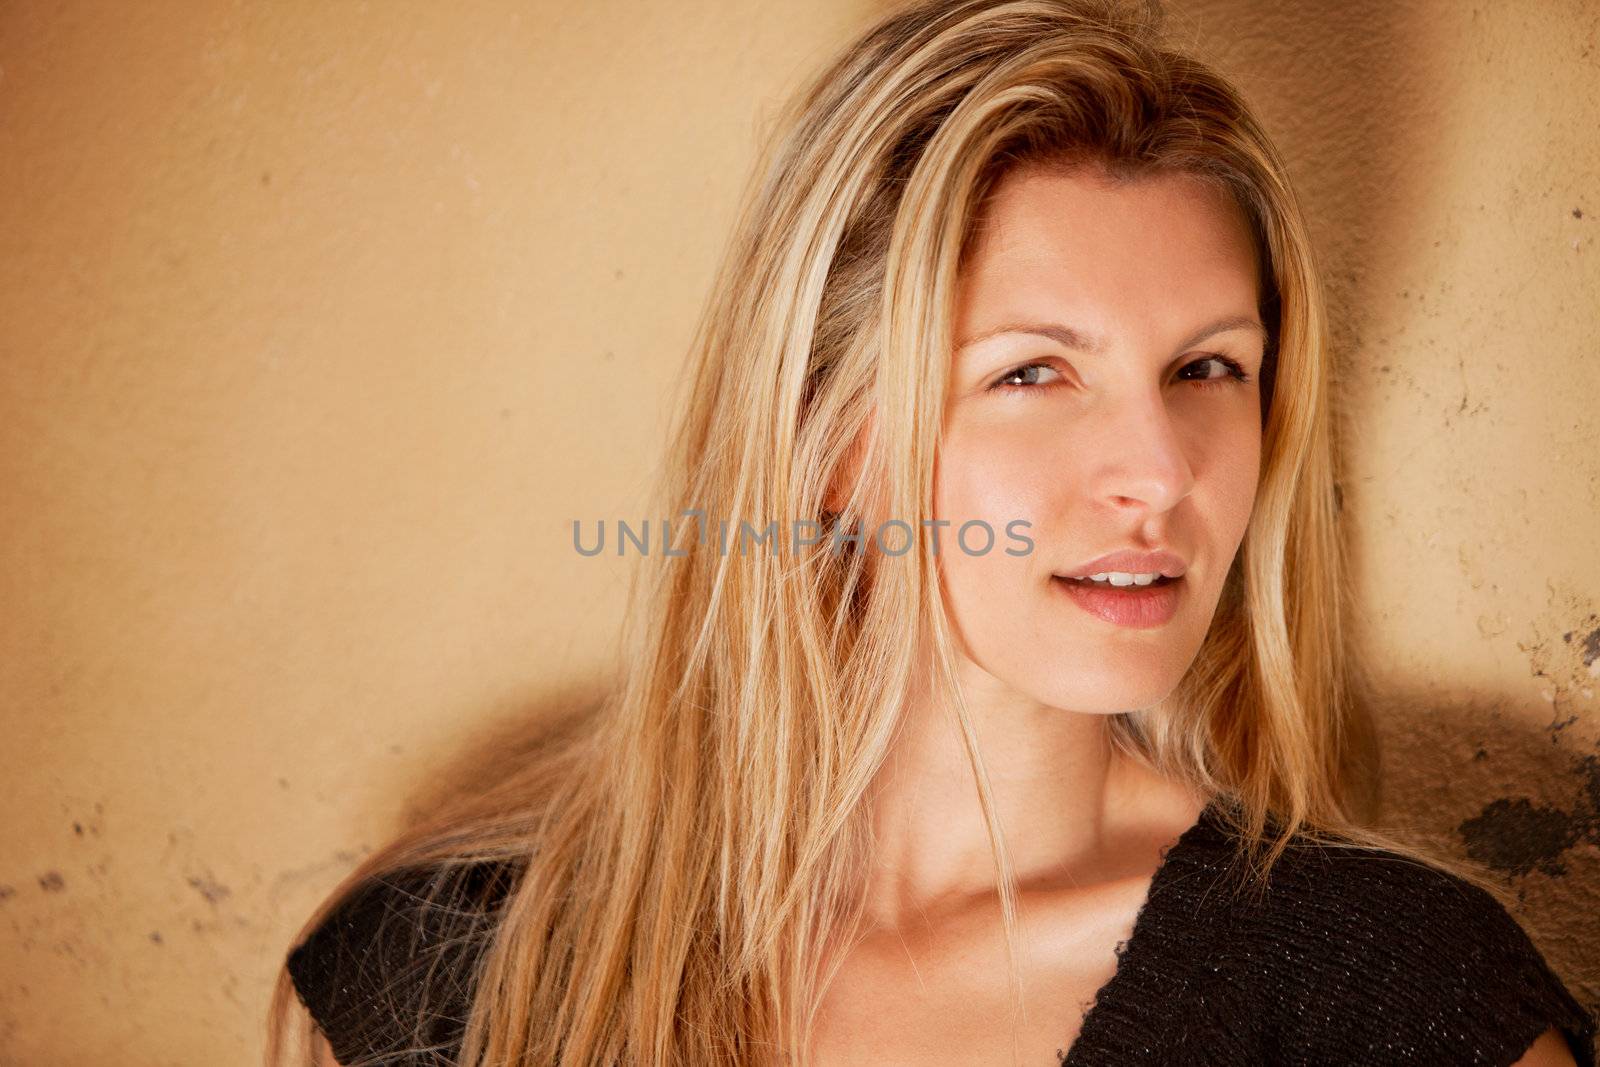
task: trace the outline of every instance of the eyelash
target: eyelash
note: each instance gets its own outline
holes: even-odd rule
[[[1196,384],[1203,388],[1235,384],[1248,384],[1253,379],[1237,361],[1227,356],[1212,354],[1186,365],[1185,370],[1197,364],[1215,360],[1225,366],[1228,372],[1223,378],[1211,379],[1190,379]],[[1005,379],[1032,368],[1054,369],[1047,362],[1035,361],[1014,367],[1003,374],[989,389],[1001,391],[1034,391],[1050,388],[1063,383],[1058,382],[1027,384],[1006,382]]]

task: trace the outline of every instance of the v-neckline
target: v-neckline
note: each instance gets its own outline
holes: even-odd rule
[[[1153,902],[1159,904],[1158,891],[1164,888],[1174,874],[1174,860],[1196,846],[1199,839],[1213,828],[1217,809],[1222,804],[1222,796],[1211,798],[1202,809],[1195,821],[1161,852],[1157,865],[1137,912],[1129,937],[1123,941],[1112,976],[1092,994],[1089,1008],[1080,1021],[1078,1033],[1062,1056],[1058,1056],[1057,1067],[1089,1067],[1074,1058],[1082,1047],[1085,1036],[1091,1034],[1105,1015],[1102,1007],[1109,1001],[1114,1001],[1118,993],[1127,983],[1132,969],[1129,960],[1138,957],[1148,941]]]

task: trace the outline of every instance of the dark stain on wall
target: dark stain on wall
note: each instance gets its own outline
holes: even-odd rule
[[[1597,627],[1580,639],[1578,649],[1584,667],[1592,667],[1596,660],[1600,658],[1600,627]],[[1569,631],[1563,634],[1563,640],[1568,643],[1572,642],[1575,631]]]
[[[1589,755],[1575,760],[1575,770],[1584,786],[1572,811],[1551,805],[1537,803],[1527,797],[1499,798],[1485,806],[1478,815],[1464,821],[1457,828],[1470,858],[1509,875],[1524,875],[1535,869],[1556,878],[1567,873],[1562,857],[1567,851],[1583,841],[1600,844],[1600,757]]]
[[[214,906],[221,900],[231,894],[230,887],[219,883],[213,876],[207,875],[190,876],[186,879],[188,884],[201,894],[208,902]]]

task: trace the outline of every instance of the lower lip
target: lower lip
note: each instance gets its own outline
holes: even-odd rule
[[[1184,579],[1180,577],[1159,585],[1127,586],[1090,585],[1054,576],[1051,581],[1078,605],[1091,614],[1117,625],[1141,629],[1158,627],[1170,621],[1175,613]]]

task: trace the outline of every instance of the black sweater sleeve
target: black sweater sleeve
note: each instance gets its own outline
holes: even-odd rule
[[[1301,891],[1287,895],[1293,906],[1275,909],[1271,917],[1292,949],[1282,972],[1281,1048],[1296,1050],[1287,1059],[1320,1064],[1438,1064],[1510,1067],[1547,1028],[1555,1027],[1565,1038],[1579,1067],[1594,1066],[1596,1022],[1553,972],[1524,929],[1491,894],[1449,872],[1388,853],[1370,854],[1337,850],[1317,860],[1296,865],[1295,875],[1307,881]]]
[[[460,1047],[478,967],[491,938],[498,909],[512,883],[512,866],[481,864],[448,873],[417,869],[392,873],[361,884],[287,956],[287,966],[298,995],[340,1063],[380,1062],[389,1067],[444,1067],[453,1061]]]

